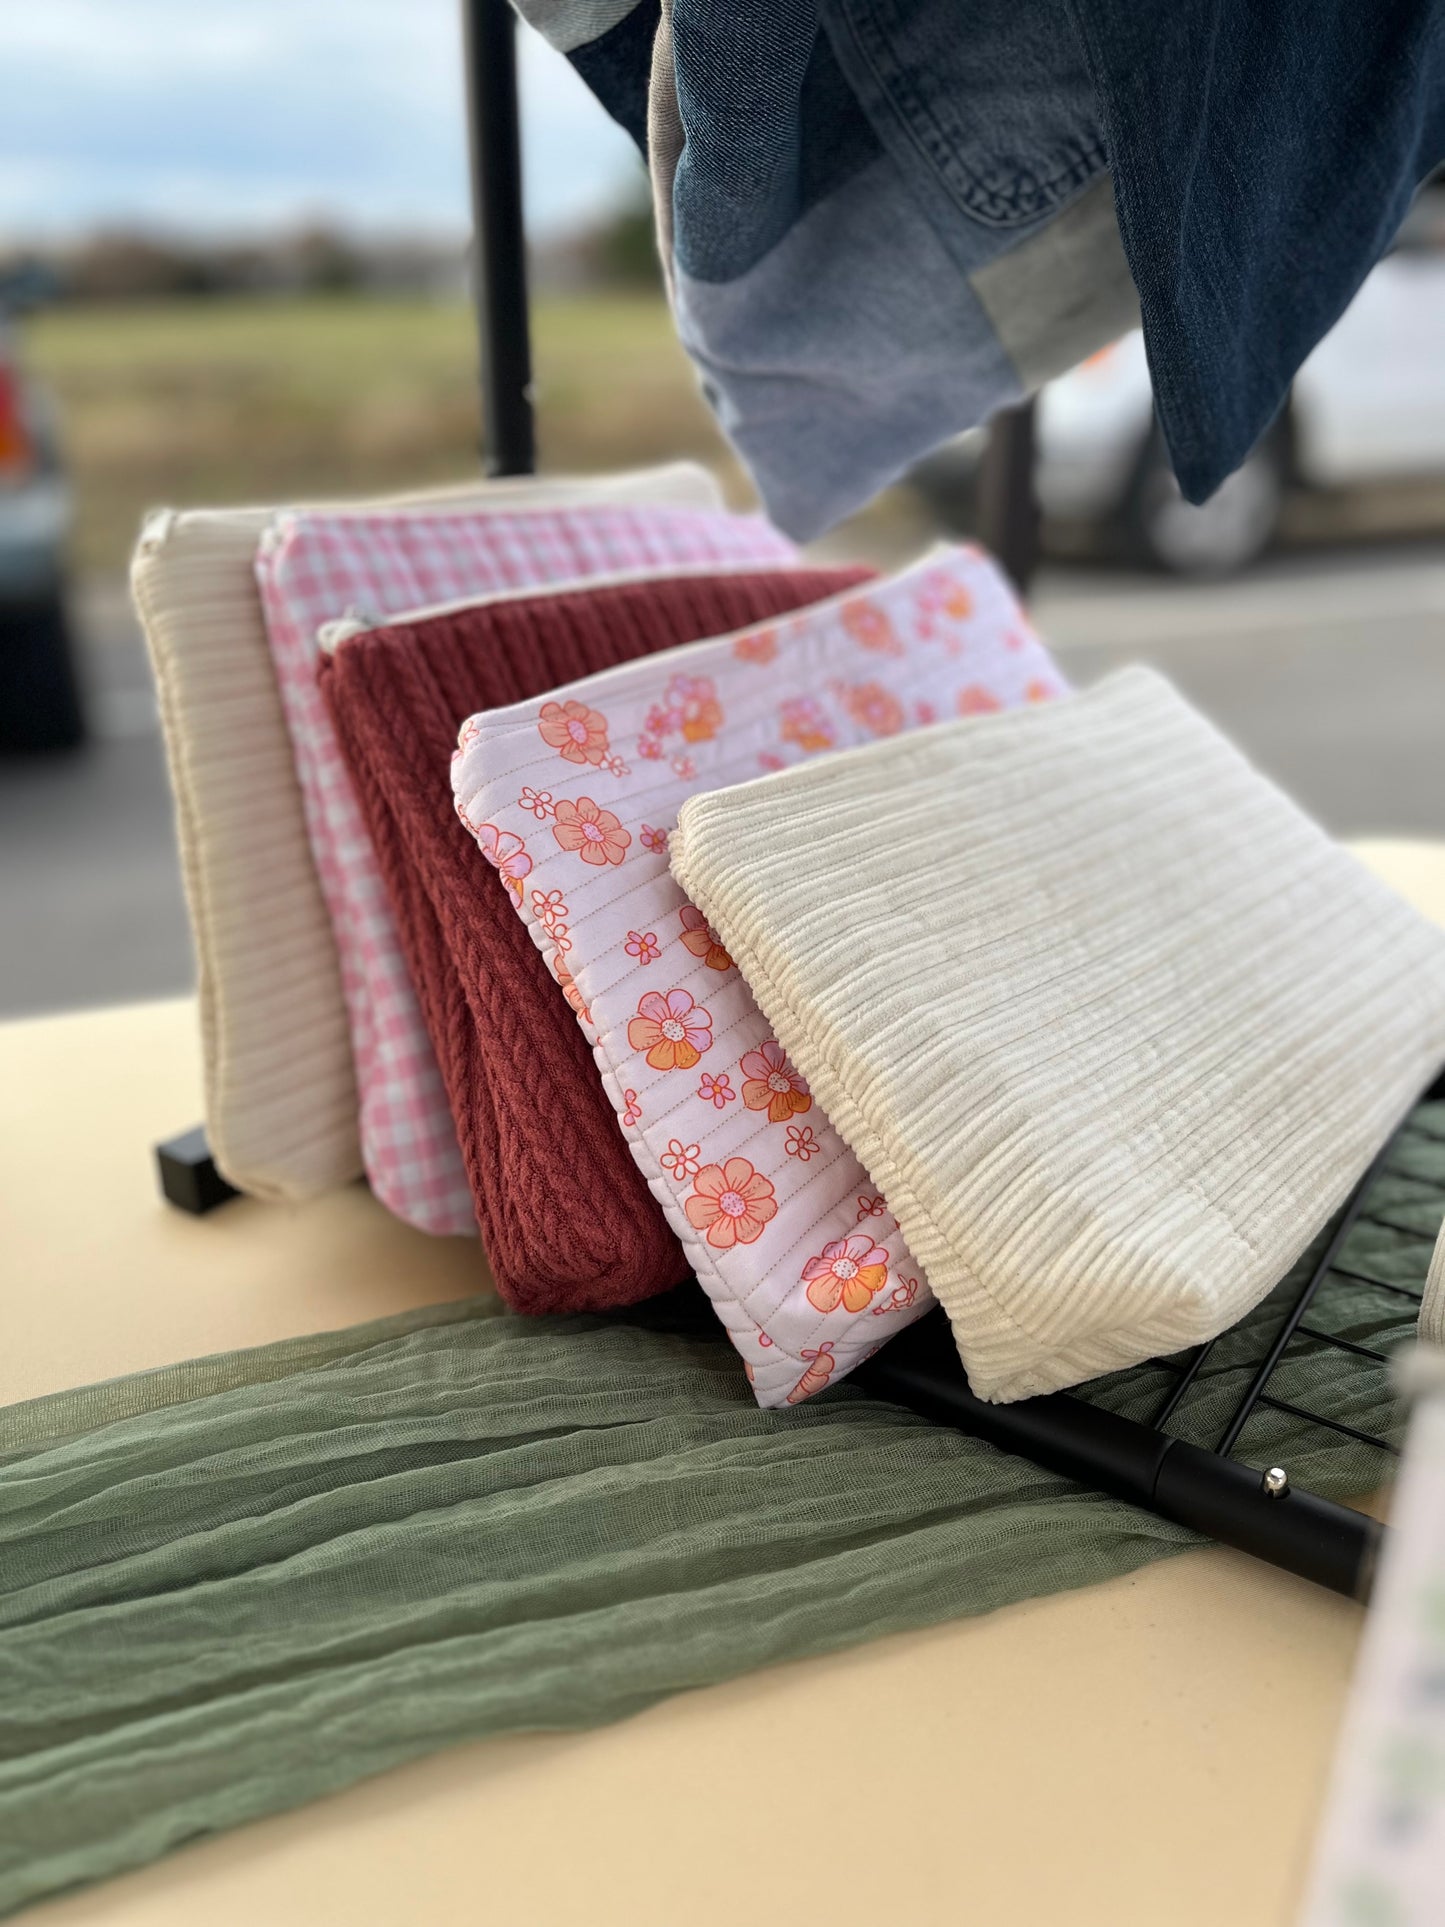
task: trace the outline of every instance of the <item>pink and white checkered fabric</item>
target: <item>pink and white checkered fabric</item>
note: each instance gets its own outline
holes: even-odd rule
[[[409,978],[373,849],[316,680],[319,627],[351,613],[371,623],[428,605],[611,575],[695,567],[791,566],[797,551],[759,518],[645,504],[387,515],[295,513],[279,516],[259,548],[256,572],[320,881],[337,941],[360,1097],[360,1136],[365,1167],[374,1192],[392,1212],[417,1228],[440,1235],[475,1232],[472,1202],[442,1081]],[[437,809],[451,811],[443,771]]]

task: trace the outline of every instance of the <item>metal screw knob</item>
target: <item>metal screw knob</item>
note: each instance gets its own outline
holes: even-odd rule
[[[1278,1465],[1266,1470],[1262,1475],[1261,1486],[1265,1496],[1272,1499],[1281,1499],[1289,1493],[1289,1482],[1286,1470]]]

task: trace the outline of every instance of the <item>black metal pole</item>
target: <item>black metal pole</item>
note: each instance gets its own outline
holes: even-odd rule
[[[531,474],[535,468],[528,300],[527,295],[514,15],[506,0],[463,0],[463,23],[475,232],[474,273],[480,344],[482,417],[481,453],[488,473],[495,476]],[[176,1206],[194,1214],[206,1213],[236,1194],[215,1166],[202,1126],[155,1147],[162,1193]]]
[[[1004,1404],[987,1404],[972,1395],[942,1312],[937,1310],[895,1338],[854,1373],[853,1382],[867,1391],[1019,1455],[1090,1488],[1105,1491],[1345,1595],[1363,1600],[1368,1594],[1385,1529],[1368,1516],[1299,1488],[1275,1498],[1264,1487],[1260,1472],[1066,1394],[1052,1394]]]
[[[1027,595],[1037,565],[1039,550],[1038,507],[1034,490],[1035,404],[1032,399],[999,414],[990,426],[978,484],[978,531],[980,542],[994,554],[1009,575],[1020,595]]]
[[[494,476],[531,474],[536,466],[531,385],[532,381],[523,212],[519,109],[514,16],[506,0],[462,0],[475,240],[473,266],[479,329],[482,412],[482,453],[487,472]]]

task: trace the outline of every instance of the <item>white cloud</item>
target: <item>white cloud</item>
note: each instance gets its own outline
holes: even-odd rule
[[[44,5],[0,11],[0,69],[5,78],[6,110],[0,121],[0,208],[12,233],[72,232],[102,222],[236,229],[329,215],[363,227],[461,228],[467,220],[466,146],[458,0],[217,0],[205,7],[183,0],[46,0]],[[523,129],[529,218],[536,232],[566,226],[610,204],[637,178],[636,153],[563,60],[522,27]]]

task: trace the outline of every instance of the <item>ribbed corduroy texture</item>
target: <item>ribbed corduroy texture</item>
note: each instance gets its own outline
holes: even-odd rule
[[[131,589],[150,652],[175,808],[176,833],[196,961],[207,1131],[212,1154],[232,1184],[267,1200],[297,1202],[361,1175],[356,1088],[335,948],[304,829],[300,796],[262,622],[251,562],[271,511],[245,509],[180,515],[165,511],[146,522],[131,566]]]
[[[949,1316],[975,1392],[1000,1401],[1044,1392],[1211,1337],[1255,1305],[1344,1197],[1392,1126],[1445,1058],[1445,936],[1333,843],[1154,673],[1136,668],[1064,702],[921,732],[687,802],[671,845],[676,878],[718,930],[788,1052],[885,1197]]]
[[[131,568],[131,588],[150,652],[174,797],[178,843],[197,966],[208,1138],[219,1166],[238,1188],[272,1201],[299,1202],[361,1175],[355,1076],[335,944],[311,855],[300,793],[253,573],[256,548],[275,511],[267,507],[152,515],[142,530]],[[694,464],[677,464],[613,477],[480,484],[349,504],[349,512],[412,510],[420,514],[516,503],[658,501],[707,509],[721,505],[715,482]]]
[[[647,653],[773,617],[855,585],[867,572],[794,570],[702,573],[497,600],[351,637],[322,665],[321,680],[386,883],[427,1028],[441,1066],[493,1275],[511,1305],[525,1311],[599,1308],[639,1301],[681,1280],[687,1264],[619,1130],[584,1036],[530,936],[451,806],[447,772],[459,725],[471,712],[541,695],[559,684]]]
[[[488,1733],[585,1727],[617,1719],[670,1694],[772,1663],[1106,1579],[1196,1542],[1179,1528],[840,1386],[786,1413],[760,1411],[699,1293],[620,1320],[518,1320],[473,1303],[185,1365],[0,1412],[0,1911],[156,1858],[184,1841],[300,1804],[420,1754]],[[1418,1289],[1429,1241],[1381,1220],[1435,1227],[1445,1204],[1445,1105],[1433,1104],[1406,1138],[1339,1262]],[[1377,1452],[1264,1409],[1241,1444],[1252,1464],[1286,1463],[1296,1484],[1336,1496],[1372,1489],[1389,1470]],[[1395,1429],[1384,1374],[1355,1357],[1308,1338],[1293,1346],[1278,1389],[1290,1399],[1357,1426]],[[1212,1439],[1279,1313],[1271,1303],[1218,1347],[1175,1424],[1183,1437]],[[1325,1286],[1311,1322],[1386,1351],[1414,1327],[1408,1299],[1340,1281]],[[1146,1368],[1090,1387],[1091,1399],[1137,1417],[1156,1408],[1170,1374]]]

